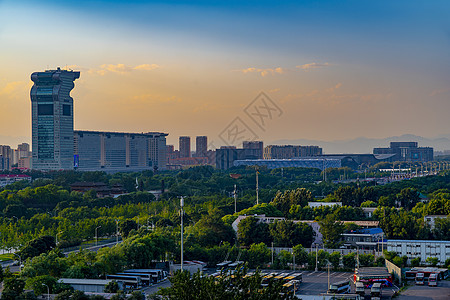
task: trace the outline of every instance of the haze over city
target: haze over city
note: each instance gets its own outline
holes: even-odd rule
[[[447,116],[450,107],[448,86],[450,38],[449,3],[445,1],[422,2],[400,1],[319,1],[291,1],[281,4],[271,1],[229,1],[222,3],[203,1],[73,1],[6,1],[0,2],[0,136],[27,138],[31,136],[30,76],[32,72],[59,67],[81,71],[81,76],[71,94],[74,99],[75,129],[137,132],[160,131],[169,133],[168,144],[176,144],[180,135],[207,135],[215,147],[223,144],[218,135],[238,116],[264,141],[307,139],[324,141],[352,139],[358,137],[382,138],[410,133],[431,138],[449,135],[450,120]],[[262,90],[280,107],[281,114],[260,128],[247,117],[244,110]]]

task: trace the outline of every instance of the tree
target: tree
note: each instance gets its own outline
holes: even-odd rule
[[[261,287],[262,277],[258,271],[251,276],[247,276],[247,268],[235,270],[232,276],[224,274],[219,278],[215,278],[211,276],[202,276],[199,271],[191,277],[189,272],[183,272],[177,271],[174,276],[170,278],[172,286],[167,288],[163,288],[157,293],[164,299],[190,300],[191,299],[215,299],[219,300],[238,299],[247,299],[251,300],[256,299],[294,299],[293,294],[288,292],[281,281],[270,281],[267,287]]]
[[[250,245],[250,247],[248,251],[248,258],[249,256],[248,262],[250,267],[253,268],[261,266],[266,263],[269,262],[271,256],[271,252],[267,246],[263,243],[258,243],[260,244],[254,244]]]
[[[359,262],[360,266],[365,267],[372,267],[374,263],[374,255],[372,254],[360,254],[359,257]]]
[[[104,292],[107,293],[117,293],[119,290],[119,283],[118,285],[117,281],[114,280],[110,282],[105,286]]]
[[[400,206],[408,210],[410,210],[418,203],[420,199],[419,194],[416,189],[409,188],[405,188],[401,190],[399,194],[397,194],[397,200],[400,204]]]
[[[32,277],[27,280],[26,284],[27,286],[32,288],[35,294],[36,295],[40,295],[48,292],[46,287],[48,287],[51,294],[54,290],[57,283],[57,279],[56,278],[49,275],[42,275],[40,276]]]
[[[426,262],[432,266],[433,267],[434,267],[438,264],[439,260],[437,257],[427,257],[426,260]]]
[[[331,253],[329,257],[329,260],[335,270],[339,269],[341,256],[341,254],[342,253],[334,251],[336,252]]]
[[[293,251],[295,256],[295,260],[296,264],[304,264],[308,262],[308,253],[305,249],[301,244],[299,244],[293,247]]]
[[[292,205],[299,205],[302,207],[307,206],[309,201],[312,201],[313,198],[311,192],[304,188],[298,188],[294,190],[286,190],[284,193],[278,192],[274,198],[271,203],[273,205],[285,215],[283,216],[287,216]]]
[[[25,281],[14,276],[10,277],[8,277],[4,279],[2,295],[2,300],[15,300],[19,295],[23,293],[25,285]]]
[[[341,236],[344,231],[344,226],[342,222],[336,221],[336,217],[332,214],[330,214],[323,218],[318,221],[320,228],[319,230],[322,234],[325,247],[330,248],[334,248],[334,249],[339,247],[341,243]]]
[[[123,221],[119,223],[119,230],[122,237],[127,238],[131,231],[132,229],[137,230],[137,224],[135,221],[127,219],[128,220]]]
[[[348,254],[343,256],[343,259],[342,257],[344,267],[348,269],[354,269],[356,265],[356,257],[355,253],[350,253]]]
[[[285,220],[281,220],[270,224],[269,227],[270,233],[274,241],[274,244],[280,247],[292,247],[299,244],[303,245],[306,247],[310,247],[312,243],[314,236],[314,232],[311,226],[304,223],[294,223],[293,221]]]
[[[238,239],[239,243],[243,246],[248,246],[254,243],[258,243],[263,242],[269,244],[271,241],[271,237],[269,227],[266,223],[262,223],[257,219],[253,217],[247,217],[240,221],[238,225]]]
[[[56,246],[55,241],[55,237],[51,236],[41,236],[39,237],[34,239],[30,241],[23,247],[22,247],[18,253],[20,256],[22,260],[26,260],[27,258],[31,258],[39,255],[48,251],[52,249]]]
[[[226,224],[222,221],[220,212],[217,208],[210,211],[208,215],[203,215],[199,221],[193,226],[187,238],[187,242],[193,243],[197,243],[204,247],[208,247],[220,244],[221,241],[226,242],[233,243],[236,237],[235,233],[231,225]]]

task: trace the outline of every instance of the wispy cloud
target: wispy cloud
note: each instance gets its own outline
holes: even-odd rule
[[[295,66],[295,68],[286,68],[280,67],[270,68],[266,68],[250,67],[243,69],[237,70],[233,70],[240,72],[244,74],[251,73],[258,73],[263,77],[270,75],[274,76],[275,75],[285,74],[289,72],[292,72],[298,70],[309,71],[315,69],[331,66],[331,64],[327,63],[317,63],[313,62],[315,63],[309,63]]]
[[[23,81],[16,81],[12,82],[8,82],[4,87],[0,88],[0,95],[16,98],[17,97],[23,92],[29,89],[29,85],[31,85],[31,83],[28,84]]]
[[[446,88],[447,89],[442,89],[434,90],[428,95],[431,97],[447,94],[450,92],[450,89]]]
[[[296,66],[296,68],[306,71],[309,71],[313,69],[321,68],[330,66],[330,64],[328,63],[317,63],[313,62],[315,63],[309,63],[301,65]]]
[[[239,70],[239,71],[245,74],[248,73],[258,73],[262,76],[264,77],[268,75],[272,75],[281,74],[285,73],[287,70],[280,67],[272,68],[260,68],[250,67],[245,69]]]

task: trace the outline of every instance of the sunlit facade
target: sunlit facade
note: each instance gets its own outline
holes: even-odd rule
[[[70,92],[74,87],[74,81],[80,77],[80,72],[63,70],[59,68],[55,70],[47,70],[44,72],[36,72],[31,75],[31,79],[34,83],[31,89],[30,95],[32,106],[32,136],[33,168],[41,170],[66,170],[73,169],[74,154],[73,149],[73,136],[74,132],[73,111],[73,100],[70,96]]]

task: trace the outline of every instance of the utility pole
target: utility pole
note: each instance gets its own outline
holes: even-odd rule
[[[316,243],[316,261],[315,272],[319,271],[318,270],[318,246]]]
[[[184,200],[183,195],[180,200],[180,205],[181,209],[180,213],[181,217],[181,271],[183,271],[183,218],[184,210],[183,212],[184,204]]]
[[[271,265],[273,269],[274,259],[274,249],[273,242],[271,243],[272,247],[272,258]]]
[[[256,172],[256,194],[257,206],[259,203],[259,181],[258,176],[259,172],[257,170]]]
[[[234,210],[236,214],[237,211],[237,196],[236,183],[234,186],[234,194],[233,192],[234,196]]]

